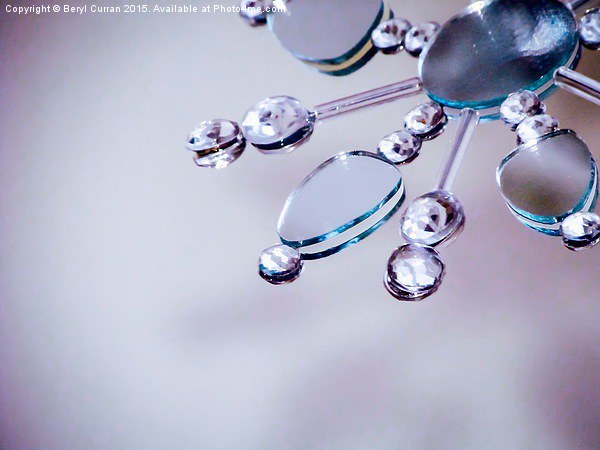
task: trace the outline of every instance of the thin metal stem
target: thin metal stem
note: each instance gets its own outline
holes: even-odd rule
[[[413,78],[388,85],[322,104],[315,107],[314,111],[318,120],[324,120],[361,109],[391,102],[400,99],[415,96],[422,92],[422,85],[419,78]]]
[[[575,11],[580,8],[581,8],[587,4],[592,2],[594,0],[565,0],[566,5],[572,10]]]
[[[436,186],[436,189],[447,191],[451,191],[452,187],[465,153],[468,147],[474,132],[475,128],[479,122],[479,114],[474,110],[470,108],[466,108],[461,111],[456,132],[452,141],[445,161],[441,169]]]
[[[561,67],[556,71],[555,78],[556,84],[560,87],[600,106],[600,82],[599,82],[566,67]]]

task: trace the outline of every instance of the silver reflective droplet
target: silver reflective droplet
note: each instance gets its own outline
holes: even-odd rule
[[[264,153],[279,153],[291,151],[309,138],[314,128],[314,115],[309,111],[295,98],[286,96],[277,96],[268,98],[253,106],[246,114],[242,124],[243,134],[250,143]]]
[[[303,262],[300,254],[297,249],[284,245],[276,245],[266,249],[260,254],[258,262],[258,268],[259,274],[263,279],[271,284],[278,285],[290,283],[296,280],[301,275],[303,268]]]
[[[598,50],[600,47],[600,8],[596,8],[586,12],[579,22],[579,31],[581,40],[584,46],[593,50]]]
[[[421,196],[413,200],[404,213],[401,222],[401,234],[408,242],[417,243],[433,247],[443,243],[450,243],[458,236],[464,227],[465,217],[463,206],[457,197],[453,193],[437,190]]]
[[[240,128],[236,122],[223,119],[217,119],[203,122],[190,133],[187,140],[186,149],[195,153],[194,160],[199,167],[221,169],[226,167],[236,160],[243,153],[246,144]]]
[[[527,117],[517,126],[516,131],[518,138],[518,143],[521,144],[536,140],[543,136],[544,136],[557,130],[559,126],[559,123],[557,119],[547,114],[541,114],[531,117]]]
[[[448,120],[446,115],[441,105],[434,102],[428,102],[419,105],[409,112],[405,117],[405,129],[412,134],[424,140],[429,140],[435,138],[443,132]]]
[[[402,50],[407,32],[411,29],[412,25],[406,19],[400,18],[394,18],[380,24],[373,32],[371,38],[374,45],[384,54],[393,54]]]
[[[562,223],[560,229],[564,244],[569,250],[577,251],[586,249],[596,246],[600,241],[600,216],[593,212],[581,212],[568,216]]]
[[[422,140],[418,137],[406,131],[402,130],[403,131],[397,131],[386,136],[381,140],[378,146],[378,154],[391,163],[396,164],[406,164],[411,162],[417,158],[420,152],[422,145]]]
[[[436,22],[425,22],[411,28],[408,32],[405,38],[405,48],[408,53],[415,57],[419,56],[424,49],[442,27]]]
[[[514,130],[525,118],[542,114],[545,112],[545,105],[540,99],[538,95],[530,91],[525,90],[511,94],[502,104],[500,108],[500,115],[502,120]]]
[[[438,289],[442,282],[445,274],[445,266],[437,251],[432,248],[418,244],[407,244],[397,248],[392,254],[388,262],[386,274],[384,278],[384,284],[389,293],[397,299],[404,301],[416,301],[421,300],[433,294]]]
[[[250,26],[258,26],[266,24],[267,16],[267,8],[271,8],[273,5],[271,0],[241,0],[240,5],[240,15]]]

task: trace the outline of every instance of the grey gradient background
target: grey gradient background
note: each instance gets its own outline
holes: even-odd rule
[[[529,231],[513,219],[495,188],[495,167],[514,146],[514,137],[500,122],[479,127],[455,188],[469,214],[466,230],[455,244],[443,252],[449,271],[438,295],[418,305],[394,302],[381,286],[385,261],[399,241],[397,217],[365,242],[331,258],[309,264],[302,279],[289,287],[270,287],[256,275],[256,254],[276,241],[275,221],[288,193],[316,165],[338,151],[374,148],[382,136],[401,127],[402,117],[419,99],[408,100],[326,123],[309,143],[291,156],[266,157],[250,149],[225,172],[197,169],[183,147],[186,134],[199,120],[217,117],[240,119],[248,106],[267,95],[290,94],[310,105],[415,75],[417,62],[406,55],[378,58],[348,78],[330,78],[312,71],[286,54],[268,30],[247,28],[235,14],[187,15],[84,15],[8,16],[1,0],[0,27],[0,449],[124,449],[201,448],[205,449],[592,448],[600,447],[600,250],[575,255],[562,249],[561,242]],[[560,91],[547,102],[564,127],[576,129],[600,159],[600,109]],[[410,199],[430,188],[454,126],[444,136],[427,144],[419,160],[403,170]],[[412,20],[447,19],[467,2],[459,0],[393,1],[394,11]],[[600,79],[600,55],[585,51],[580,71]]]

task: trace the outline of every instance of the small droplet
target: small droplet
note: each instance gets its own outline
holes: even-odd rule
[[[383,54],[393,54],[402,50],[403,48],[405,36],[412,26],[406,19],[400,18],[395,18],[381,23],[372,33],[372,42]]]
[[[297,249],[284,245],[276,245],[266,249],[259,255],[258,265],[259,275],[266,281],[271,284],[278,285],[290,283],[294,281],[301,275],[303,268],[303,262],[300,254]]]
[[[433,139],[443,132],[448,120],[446,115],[441,105],[435,102],[427,102],[419,105],[408,113],[405,117],[405,129],[410,133],[424,140]]]
[[[562,222],[560,230],[563,238],[563,242],[566,247],[571,250],[576,251],[587,249],[596,246],[600,241],[600,216],[593,212],[580,212],[571,215]]]
[[[596,8],[587,12],[581,19],[579,23],[579,28],[580,38],[584,46],[590,49],[595,50],[600,49],[600,8]]]
[[[221,119],[217,119],[203,122],[190,133],[187,140],[186,149],[195,152],[194,160],[199,167],[221,169],[226,167],[236,160],[243,152],[245,148],[245,140],[237,123],[227,120]]]
[[[416,301],[424,299],[435,292],[442,283],[446,267],[435,249],[417,244],[407,244],[397,248],[392,254],[388,262],[384,284],[389,293],[398,300],[407,301]]]
[[[241,0],[240,5],[240,15],[250,26],[258,26],[266,24],[267,16],[267,8],[272,6],[272,0]]]
[[[293,150],[310,136],[314,127],[314,116],[297,99],[286,96],[269,97],[258,103],[247,112],[242,124],[243,134],[250,143],[264,153],[276,153]]]
[[[442,27],[436,22],[425,22],[411,28],[408,32],[405,38],[405,48],[408,53],[415,57],[419,56],[429,42]]]
[[[500,114],[503,121],[514,129],[525,119],[529,117],[545,113],[545,105],[536,94],[530,91],[525,90],[511,94],[502,104],[500,108]]]
[[[406,131],[402,130],[403,131],[397,131],[386,136],[380,141],[378,148],[378,154],[393,164],[404,164],[412,162],[419,155],[422,144],[422,140],[418,137],[413,135]]]
[[[421,244],[433,247],[442,243],[448,243],[457,237],[464,227],[465,217],[463,206],[454,194],[440,190],[436,190],[415,199],[407,208],[401,220],[401,235],[409,242]]]
[[[547,114],[543,114],[525,118],[518,126],[516,130],[519,144],[525,143],[536,140],[543,136],[553,132],[557,130],[559,126],[559,123],[557,119]]]

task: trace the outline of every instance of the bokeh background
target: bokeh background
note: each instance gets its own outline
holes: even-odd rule
[[[250,29],[236,14],[178,15],[51,15],[18,17],[6,14],[3,0],[0,17],[0,449],[122,449],[201,448],[205,449],[594,448],[600,447],[600,249],[577,255],[564,250],[559,240],[542,236],[517,223],[505,206],[495,184],[495,166],[515,146],[514,135],[498,122],[479,127],[455,187],[466,208],[469,222],[459,241],[443,252],[449,271],[440,293],[418,305],[392,301],[381,284],[386,259],[400,241],[397,217],[365,242],[326,260],[310,263],[301,280],[286,287],[270,287],[256,275],[256,257],[262,249],[276,242],[275,222],[289,192],[315,166],[337,152],[355,149],[373,150],[382,136],[401,127],[403,116],[420,100],[411,99],[331,121],[320,128],[309,144],[289,156],[266,157],[249,148],[240,160],[223,172],[198,169],[184,148],[186,133],[201,120],[222,117],[239,120],[248,106],[269,95],[290,94],[311,105],[416,75],[416,59],[379,55],[360,72],[345,78],[331,78],[312,71],[286,53],[267,29]],[[600,160],[600,109],[559,91],[547,103],[564,128],[575,128]],[[403,169],[410,199],[430,189],[454,126],[444,136],[427,144],[419,160]],[[465,5],[466,0],[392,0],[394,11],[412,20],[445,20]],[[585,51],[579,70],[600,79],[600,54]]]

